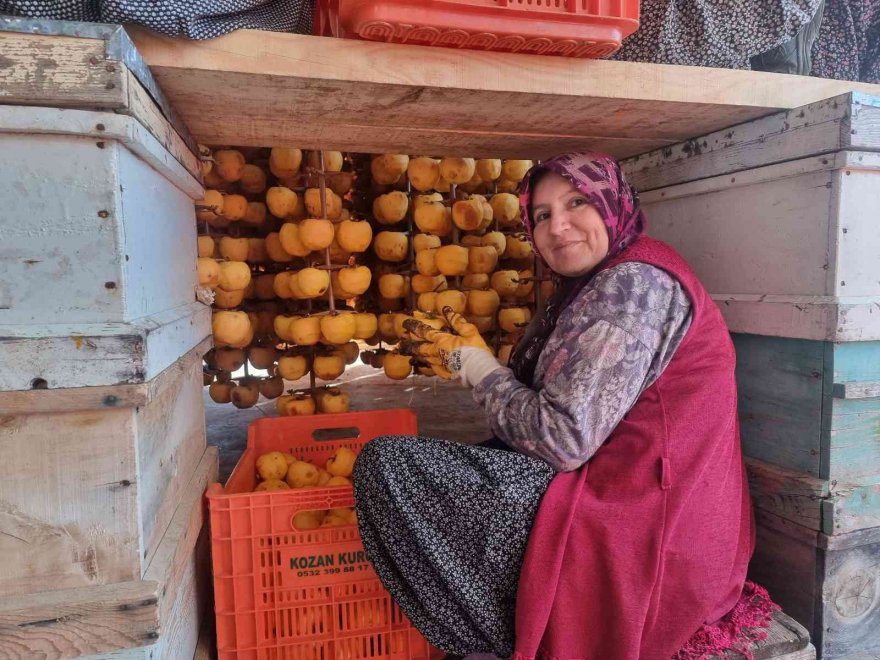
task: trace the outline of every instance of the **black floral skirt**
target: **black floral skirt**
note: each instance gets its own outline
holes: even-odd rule
[[[524,552],[539,503],[555,473],[546,463],[502,448],[497,442],[484,445],[464,445],[443,440],[409,436],[383,436],[365,445],[356,463],[353,474],[357,514],[366,552],[381,580],[406,615],[432,645],[452,654],[491,653],[503,658],[513,653],[515,598]]]
[[[210,39],[237,29],[253,29],[311,34],[315,0],[0,0],[0,13],[23,17],[95,22],[139,24],[170,36],[182,36],[194,39]]]

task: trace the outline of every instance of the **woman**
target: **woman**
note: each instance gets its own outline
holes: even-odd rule
[[[688,266],[669,246],[641,235],[646,224],[636,196],[613,159],[593,153],[561,155],[529,171],[521,187],[522,215],[535,249],[557,278],[557,292],[530,325],[505,369],[486,350],[473,326],[450,314],[458,334],[438,332],[411,322],[408,328],[417,339],[404,347],[471,385],[496,437],[488,446],[465,446],[433,439],[384,437],[367,444],[355,466],[355,497],[365,548],[383,582],[412,621],[434,645],[453,654],[484,652],[515,658],[593,659],[693,657],[747,645],[750,633],[745,627],[767,625],[772,606],[762,589],[743,584],[753,545],[753,524],[738,435],[733,348],[720,313]]]

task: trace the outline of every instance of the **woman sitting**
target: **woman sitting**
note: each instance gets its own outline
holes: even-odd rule
[[[414,340],[402,347],[470,386],[496,437],[487,444],[470,446],[423,437],[381,437],[366,445],[354,469],[355,495],[363,542],[381,580],[414,624],[432,644],[452,654],[493,653],[501,657],[606,660],[693,657],[747,647],[751,627],[768,624],[772,605],[763,590],[744,581],[753,545],[753,522],[738,432],[733,346],[719,310],[684,260],[668,245],[643,235],[645,220],[636,195],[613,158],[578,152],[545,161],[528,172],[520,190],[522,217],[535,249],[556,278],[557,290],[526,330],[506,369],[493,357],[474,326],[445,309],[454,332],[437,331],[415,321],[406,322]]]

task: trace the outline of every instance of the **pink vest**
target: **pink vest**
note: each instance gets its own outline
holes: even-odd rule
[[[528,543],[517,596],[515,660],[550,658],[557,660],[669,660],[703,624],[717,620],[734,606],[741,593],[754,543],[754,523],[739,439],[734,349],[721,314],[688,265],[669,245],[643,236],[604,268],[631,261],[646,263],[664,270],[680,282],[692,302],[693,323],[661,377],[642,394],[597,453],[578,471],[557,474],[543,498]]]

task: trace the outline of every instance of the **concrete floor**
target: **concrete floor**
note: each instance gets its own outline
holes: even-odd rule
[[[406,407],[416,410],[420,435],[470,443],[482,441],[491,436],[482,411],[473,400],[470,390],[457,383],[419,376],[413,376],[404,381],[396,381],[386,378],[382,370],[358,363],[348,368],[337,382],[345,384],[345,388],[351,395],[352,411]],[[229,404],[217,404],[211,400],[205,387],[204,394],[208,443],[220,447],[220,478],[224,483],[234,467],[246,444],[248,424],[255,419],[265,416],[275,416],[275,401],[262,398],[254,408],[240,410]],[[285,386],[295,389],[308,386],[308,377],[297,381],[288,381]]]

